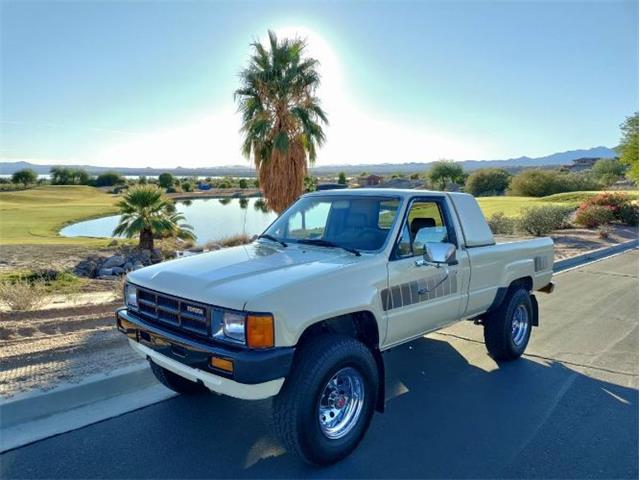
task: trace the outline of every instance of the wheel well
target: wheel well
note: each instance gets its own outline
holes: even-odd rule
[[[369,347],[377,349],[379,345],[379,335],[377,322],[373,314],[368,311],[360,311],[325,319],[310,326],[303,332],[297,344],[301,344],[315,337],[316,335],[324,333],[335,333],[350,336],[359,340]]]
[[[533,281],[531,277],[527,276],[528,277],[522,277],[512,281],[509,286],[509,290],[512,291],[516,289],[521,287],[526,289],[527,291],[531,292],[533,288]]]
[[[368,311],[359,311],[326,319],[307,327],[301,336],[298,342],[299,346],[314,339],[319,335],[326,333],[330,333],[346,335],[350,336],[359,340],[363,343],[371,350],[377,365],[379,377],[379,386],[376,401],[376,410],[380,412],[384,412],[385,389],[385,373],[384,362],[379,347],[379,335],[378,324],[374,315]]]

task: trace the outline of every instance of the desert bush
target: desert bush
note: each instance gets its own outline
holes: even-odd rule
[[[619,214],[619,219],[623,224],[628,225],[634,226],[638,225],[639,221],[639,208],[637,204],[627,203],[620,208]]]
[[[515,230],[517,222],[517,219],[512,218],[507,216],[502,212],[495,212],[487,221],[489,226],[491,230],[494,234],[501,235],[506,235],[513,234]]]
[[[617,192],[604,192],[587,199],[580,206],[578,212],[580,220],[576,219],[576,222],[584,226],[591,226],[591,228],[601,225],[603,221],[609,222],[616,221],[629,225],[638,225],[638,209],[637,205],[632,204],[629,196],[623,193]],[[591,207],[603,207],[599,209]],[[606,212],[602,208],[608,210]]]
[[[467,179],[464,190],[469,193],[475,196],[503,195],[509,185],[511,175],[506,170],[498,168],[487,168],[477,170],[471,173]]]
[[[614,220],[615,216],[612,207],[597,205],[590,205],[585,203],[578,208],[575,219],[575,223],[586,228],[595,228],[609,223]]]
[[[117,172],[106,172],[101,174],[96,178],[94,183],[96,187],[108,186],[112,186],[121,185],[126,183],[126,179],[122,175]]]
[[[598,230],[598,234],[599,238],[604,239],[608,239],[610,235],[610,232],[609,227],[605,226],[601,226]]]
[[[593,177],[588,174],[580,173],[568,173],[555,170],[546,170],[532,169],[522,171],[512,178],[509,189],[509,194],[515,196],[519,196],[542,197],[559,193],[578,191],[598,190],[601,186]]]
[[[570,207],[554,205],[529,207],[522,210],[521,215],[518,221],[518,229],[535,236],[539,236],[547,234],[554,230],[557,230],[568,226],[568,218],[573,209]]]
[[[11,311],[27,311],[36,310],[48,302],[47,291],[47,287],[44,281],[41,280],[33,282],[25,278],[7,279],[0,281],[0,303],[7,305]]]

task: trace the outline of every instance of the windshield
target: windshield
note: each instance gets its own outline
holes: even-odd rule
[[[301,198],[269,227],[264,233],[280,241],[298,243],[334,244],[341,247],[366,251],[376,251],[381,249],[384,245],[397,215],[400,204],[400,199],[393,197],[345,196],[332,195],[327,197],[316,196]]]

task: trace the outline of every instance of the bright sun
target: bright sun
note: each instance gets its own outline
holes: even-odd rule
[[[318,153],[318,165],[336,164],[393,163],[431,161],[440,158],[467,159],[482,158],[490,146],[476,140],[442,131],[428,124],[394,118],[382,112],[376,111],[374,106],[357,105],[353,97],[349,95],[349,87],[344,68],[336,51],[324,37],[307,27],[284,27],[274,29],[278,37],[300,37],[307,40],[307,54],[320,61],[321,84],[318,94],[331,123],[326,128],[327,143]],[[240,119],[234,104],[230,101],[225,105],[221,105],[219,110],[185,125],[135,136],[97,153],[92,160],[98,164],[117,166],[145,165],[156,167],[174,168],[178,166],[193,166],[206,167],[226,165],[251,165],[240,153]]]

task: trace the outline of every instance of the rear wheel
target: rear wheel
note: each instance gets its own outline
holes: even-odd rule
[[[178,375],[156,364],[152,361],[150,361],[151,368],[157,380],[166,387],[178,393],[192,395],[206,393],[210,392],[205,386],[195,382],[193,382]]]
[[[274,399],[273,410],[274,428],[288,450],[295,452],[309,463],[320,465],[335,463],[350,454],[358,445],[368,428],[373,414],[378,386],[378,375],[376,363],[370,350],[362,343],[350,337],[339,335],[327,334],[319,337],[303,346],[297,354],[297,362],[287,379],[279,395]]]
[[[504,361],[517,359],[523,354],[528,344],[531,332],[533,313],[532,304],[529,292],[523,288],[518,288],[513,290],[498,309],[486,316],[484,320],[484,337],[487,350],[494,359]]]

